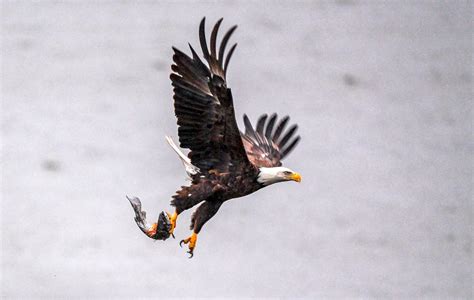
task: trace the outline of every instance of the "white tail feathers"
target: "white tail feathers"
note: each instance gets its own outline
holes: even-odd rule
[[[186,164],[191,164],[191,162],[189,158],[183,154],[181,150],[179,149],[170,136],[165,136],[166,140],[168,143],[172,148],[178,155],[181,160]]]
[[[182,162],[185,168],[187,173],[189,176],[197,174],[200,171],[198,167],[194,166],[191,162],[191,161],[179,148],[174,142],[170,136],[165,136],[166,140],[168,143],[178,156]]]

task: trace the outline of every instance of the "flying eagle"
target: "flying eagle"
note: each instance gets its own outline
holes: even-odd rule
[[[180,158],[191,181],[190,186],[182,186],[172,198],[171,205],[176,208],[173,214],[161,212],[158,222],[150,225],[146,221],[146,214],[141,209],[141,204],[138,198],[129,199],[136,214],[135,221],[143,232],[150,238],[164,240],[173,234],[179,214],[188,209],[200,204],[192,215],[191,224],[192,235],[179,243],[188,245],[190,257],[192,258],[198,235],[204,224],[215,215],[225,201],[247,195],[274,183],[286,181],[301,182],[301,175],[283,166],[281,161],[291,152],[300,140],[300,136],[294,137],[298,125],[293,125],[286,130],[289,120],[288,115],[279,120],[276,114],[259,116],[255,129],[244,114],[245,133],[240,132],[236,121],[231,90],[227,85],[226,76],[229,62],[237,44],[233,45],[225,56],[226,45],[237,26],[231,27],[224,36],[217,53],[216,41],[218,32],[222,19],[218,20],[212,30],[209,49],[205,34],[205,17],[199,26],[199,36],[203,57],[207,65],[201,59],[190,44],[191,57],[173,47],[174,52],[171,78],[174,94],[174,105],[177,122],[180,147],[191,150],[187,156],[176,146],[171,138],[167,137],[167,141]]]

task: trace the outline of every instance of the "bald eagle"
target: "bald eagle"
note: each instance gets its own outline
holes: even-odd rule
[[[254,129],[248,117],[244,114],[245,133],[240,132],[235,118],[233,96],[227,84],[226,76],[229,63],[237,44],[233,45],[225,56],[226,45],[237,26],[231,27],[223,37],[218,52],[216,45],[217,35],[222,19],[218,20],[212,30],[209,49],[205,34],[205,17],[199,25],[199,37],[203,57],[207,65],[201,59],[190,44],[191,57],[173,47],[174,52],[171,78],[174,94],[174,107],[177,120],[180,147],[190,149],[188,155],[184,154],[171,138],[167,136],[167,141],[180,158],[191,181],[190,186],[182,186],[172,198],[171,204],[175,209],[174,214],[162,212],[157,222],[150,225],[146,221],[146,214],[141,209],[141,204],[138,198],[129,199],[135,212],[135,221],[143,232],[149,237],[155,239],[166,239],[173,234],[179,214],[188,209],[200,204],[193,214],[191,220],[192,236],[180,241],[180,245],[188,243],[190,258],[193,255],[198,235],[205,223],[214,216],[225,201],[247,195],[272,184],[287,181],[301,182],[301,175],[282,166],[282,160],[293,150],[300,140],[300,136],[294,137],[298,125],[293,125],[286,130],[289,120],[288,115],[278,120],[276,113],[269,116],[265,114],[259,118]]]

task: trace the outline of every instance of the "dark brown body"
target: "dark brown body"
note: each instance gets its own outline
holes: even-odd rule
[[[191,222],[191,229],[198,233],[202,227],[218,210],[222,203],[233,198],[238,198],[253,193],[264,186],[257,182],[258,169],[252,166],[250,166],[237,173],[221,173],[211,169],[207,175],[198,174],[193,177],[192,186],[184,186],[173,197],[171,205],[175,206],[178,214],[204,201],[198,208],[193,215]]]

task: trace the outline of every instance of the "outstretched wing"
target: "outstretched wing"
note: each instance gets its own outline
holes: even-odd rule
[[[300,140],[300,136],[293,138],[298,126],[294,124],[285,132],[285,128],[289,120],[288,116],[282,118],[274,130],[277,119],[277,114],[274,114],[269,117],[265,114],[258,119],[256,129],[253,128],[251,123],[246,115],[244,115],[245,133],[242,133],[242,138],[249,161],[257,167],[276,167],[282,165],[281,160],[289,154],[293,150]]]
[[[200,22],[199,35],[203,56],[208,66],[203,63],[190,44],[192,58],[173,47],[174,52],[171,78],[174,89],[174,104],[177,121],[180,146],[191,150],[188,156],[191,160],[192,164],[198,167],[202,173],[213,169],[223,172],[227,172],[238,167],[249,163],[236,122],[231,91],[227,86],[226,73],[229,62],[237,44],[233,45],[227,55],[224,55],[227,43],[236,26],[234,26],[224,35],[217,54],[216,42],[218,30],[222,19],[217,22],[212,30],[210,42],[210,53],[208,48],[205,33],[205,18]]]

